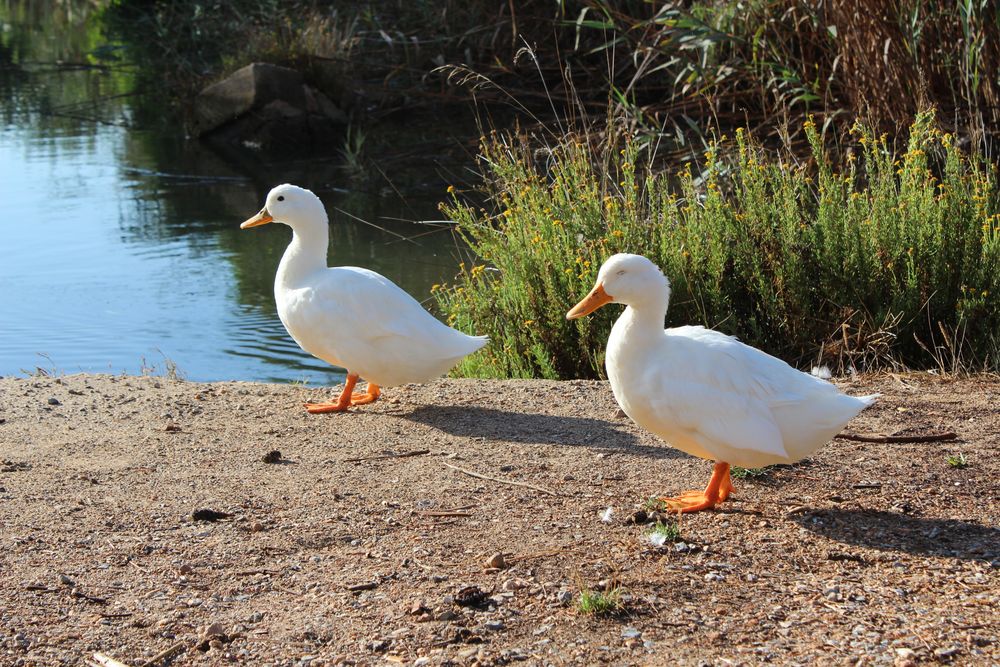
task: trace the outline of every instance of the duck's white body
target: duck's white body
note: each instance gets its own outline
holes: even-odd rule
[[[663,330],[670,293],[668,280],[652,262],[637,255],[615,255],[602,266],[594,291],[569,314],[575,318],[611,301],[629,304],[610,332],[605,363],[613,393],[624,412],[640,426],[659,436],[675,448],[695,456],[749,468],[799,461],[827,442],[864,408],[873,403],[877,396],[852,397],[841,393],[833,384],[797,370],[782,361],[726,335],[696,325]]]
[[[294,239],[280,264],[275,283],[275,296],[279,317],[292,338],[307,352],[331,364],[349,369],[363,378],[384,387],[424,382],[445,374],[463,358],[486,345],[486,337],[472,337],[446,326],[431,315],[407,293],[378,273],[359,267],[324,267],[305,273],[298,270],[303,264],[294,253]]]
[[[444,374],[464,357],[486,345],[487,338],[469,336],[439,322],[406,292],[378,273],[359,267],[327,267],[327,254],[329,238],[328,221],[322,202],[310,191],[286,184],[275,188],[269,193],[266,206],[256,218],[283,222],[293,228],[293,237],[281,260],[276,274],[274,291],[279,317],[293,339],[308,353],[377,385],[388,386],[428,381]],[[247,221],[246,227],[264,223]]]
[[[726,335],[694,325],[662,330],[662,318],[643,327],[641,314],[629,306],[613,327],[608,343],[606,364],[610,385],[619,404],[631,419],[678,449],[692,455],[748,468],[799,461],[830,440],[857,414],[874,401],[874,397],[855,398],[841,393],[830,383],[797,370],[782,361]]]

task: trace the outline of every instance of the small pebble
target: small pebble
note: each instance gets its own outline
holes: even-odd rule
[[[506,561],[502,552],[497,552],[484,562],[484,567],[487,569],[503,569],[507,567]]]
[[[948,647],[942,647],[934,650],[934,655],[939,658],[943,659],[952,657],[958,654],[961,650],[961,648],[957,646],[950,646]]]

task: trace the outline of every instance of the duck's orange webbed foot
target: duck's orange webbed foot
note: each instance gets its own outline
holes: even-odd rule
[[[380,389],[378,385],[369,381],[365,392],[354,392],[351,396],[351,405],[361,405],[373,403],[380,397]]]
[[[682,513],[688,513],[713,508],[718,504],[726,500],[733,490],[733,486],[729,475],[730,465],[720,462],[715,464],[712,477],[708,485],[704,491],[689,491],[673,497],[661,497],[656,499],[665,505],[667,510]]]
[[[353,400],[354,395],[353,390],[359,377],[355,374],[348,374],[343,390],[337,399],[333,401],[318,403],[305,403],[305,409],[311,414],[322,414],[334,412],[345,412],[353,404],[359,403]],[[363,396],[368,394],[357,394]]]

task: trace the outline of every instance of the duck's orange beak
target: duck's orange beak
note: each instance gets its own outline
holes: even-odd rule
[[[241,223],[240,228],[242,229],[246,229],[270,223],[274,220],[270,215],[265,207],[254,216]]]
[[[603,287],[603,283],[598,283],[584,298],[567,313],[566,318],[570,320],[585,316],[595,311],[604,305],[613,301],[613,297],[607,294]]]

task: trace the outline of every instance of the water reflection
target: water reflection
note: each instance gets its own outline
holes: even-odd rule
[[[313,188],[331,211],[331,263],[364,265],[382,273],[421,299],[432,284],[453,275],[457,246],[448,229],[410,242],[399,240],[428,230],[392,218],[437,218],[436,202],[444,187],[425,164],[418,169],[420,180],[399,182],[407,191],[405,203],[390,187],[373,194],[353,190],[337,161],[262,163],[252,157],[224,159],[198,142],[182,140],[179,130],[149,111],[133,93],[135,74],[130,67],[106,57],[116,50],[106,43],[89,2],[0,2],[0,194],[5,212],[0,221],[0,376],[40,367],[66,372],[138,372],[144,363],[163,369],[168,359],[192,380],[337,381],[338,372],[302,353],[283,330],[273,308],[273,273],[291,233],[281,224],[242,233],[237,224],[259,209],[270,186],[287,181]],[[382,231],[358,222],[333,207],[386,228]],[[420,178],[431,182],[421,195]]]

